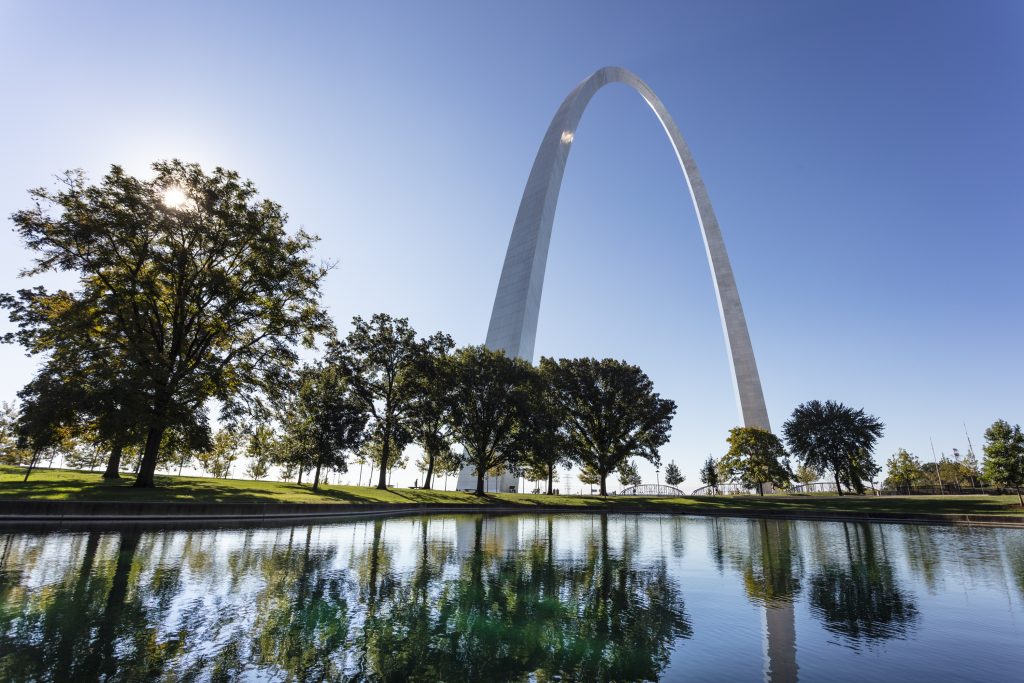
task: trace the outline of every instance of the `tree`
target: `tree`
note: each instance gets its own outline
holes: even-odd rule
[[[877,441],[884,432],[884,425],[878,418],[866,414],[863,409],[854,409],[837,402],[812,400],[797,407],[782,429],[789,449],[804,464],[820,472],[832,470],[838,494],[843,495],[842,482],[863,493],[863,481],[869,474],[857,465],[870,463],[870,455]],[[866,462],[862,454],[868,454]]]
[[[541,371],[550,377],[553,399],[564,416],[563,434],[568,455],[577,463],[590,466],[600,476],[600,495],[606,496],[606,478],[630,457],[641,457],[656,465],[660,464],[659,448],[668,441],[672,418],[676,410],[675,402],[661,397],[654,390],[652,381],[639,367],[611,359],[563,359],[541,358]]]
[[[730,477],[738,478],[745,487],[757,489],[760,496],[764,494],[763,485],[767,483],[778,486],[786,485],[790,479],[787,455],[782,442],[770,431],[754,427],[737,427],[730,430],[728,439],[729,449],[720,462],[719,467],[729,473]]]
[[[908,488],[922,476],[920,461],[905,449],[901,448],[887,460],[887,484],[896,488]]]
[[[1012,426],[1004,420],[997,420],[985,431],[984,460],[984,469],[986,478],[999,485],[1014,488],[1019,498],[1020,504],[1024,507],[1024,496],[1021,491],[1024,481],[1024,436],[1019,425]]]
[[[416,334],[406,318],[393,318],[387,314],[377,313],[368,322],[356,315],[352,320],[353,328],[344,340],[332,348],[331,357],[340,367],[348,380],[354,397],[369,416],[369,433],[382,447],[378,489],[386,489],[392,456],[391,447],[394,442],[408,443],[412,421],[411,412],[419,397],[422,386],[418,376],[425,364],[424,359],[428,351],[428,341],[416,341]]]
[[[640,486],[642,483],[641,477],[635,464],[631,461],[627,459],[622,462],[616,470],[616,473],[622,487],[625,488]]]
[[[196,458],[204,471],[214,478],[228,478],[233,462],[238,459],[240,446],[240,436],[226,429],[220,429],[213,436],[211,449],[197,454]]]
[[[564,415],[555,399],[549,372],[542,367],[538,370],[537,381],[531,385],[532,389],[529,396],[529,403],[524,426],[526,444],[523,460],[524,471],[528,479],[546,481],[546,494],[553,494],[553,485],[558,468],[571,466],[572,461],[568,456],[566,442],[562,431]]]
[[[581,468],[578,478],[583,484],[591,487],[599,485],[601,482],[601,475],[592,467],[585,464]]]
[[[677,487],[685,481],[685,477],[681,472],[675,463],[672,461],[666,466],[665,479],[666,484],[673,487]]]
[[[494,351],[482,346],[473,346],[459,349],[452,356],[453,386],[451,410],[451,423],[454,440],[465,448],[464,459],[477,473],[476,495],[484,494],[484,477],[492,470],[507,469],[517,464],[528,444],[523,426],[528,410],[532,382],[538,381],[534,370],[525,360],[507,357],[503,351]]]
[[[309,463],[314,469],[313,491],[318,491],[321,473],[324,469],[346,471],[346,452],[356,449],[363,443],[368,416],[364,402],[355,396],[350,383],[342,369],[332,365],[319,364],[306,367],[299,373],[299,381],[293,413],[285,428],[292,437],[300,462]]]
[[[18,426],[19,412],[17,404],[13,402],[1,402],[0,407],[0,464],[17,465],[27,460],[28,453],[18,445]]]
[[[820,476],[820,472],[807,464],[801,463],[796,469],[794,475],[794,479],[801,484],[809,484],[817,482]]]
[[[259,425],[254,430],[249,439],[246,454],[248,458],[248,464],[246,470],[246,475],[255,480],[260,480],[269,474],[270,468],[275,456],[274,449],[275,437],[273,429],[266,425]]]
[[[67,172],[59,190],[33,189],[34,207],[14,214],[13,220],[26,246],[37,254],[28,276],[65,271],[78,275],[81,286],[74,292],[48,292],[40,286],[0,300],[19,329],[15,336],[32,354],[52,351],[56,338],[79,339],[86,355],[116,359],[116,373],[110,373],[119,387],[129,387],[140,400],[131,405],[134,421],[147,431],[136,487],[152,487],[162,437],[166,429],[193,421],[210,397],[220,400],[228,417],[274,389],[284,369],[296,362],[296,344],[312,345],[314,334],[329,332],[329,318],[319,305],[320,285],[329,268],[311,263],[307,256],[315,239],[301,230],[290,236],[285,231],[286,217],[277,203],[259,198],[255,185],[220,167],[207,175],[199,166],[174,160],[154,163],[152,180],[137,180],[115,165],[98,185],[89,185],[82,172]]]
[[[720,482],[718,464],[713,457],[709,455],[707,459],[704,463],[700,471],[701,482],[711,489],[713,493],[717,493],[717,488]]]
[[[409,428],[414,441],[420,444],[424,452],[424,477],[422,488],[430,490],[437,458],[451,448],[450,417],[452,384],[450,353],[455,343],[448,334],[437,333],[425,341],[425,351],[416,370],[414,381],[418,384],[410,410]]]

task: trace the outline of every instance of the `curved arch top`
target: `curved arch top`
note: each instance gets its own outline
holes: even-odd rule
[[[488,348],[504,350],[508,355],[532,361],[546,264],[554,215],[565,167],[575,131],[585,108],[596,91],[608,83],[625,83],[639,93],[655,113],[667,134],[682,168],[697,214],[713,278],[731,364],[737,397],[744,425],[769,429],[768,417],[748,330],[733,273],[719,226],[698,168],[680,131],[663,104],[646,83],[625,68],[607,67],[599,70],[577,85],[559,107],[542,141],[525,188],[513,229],[500,278],[486,340]]]

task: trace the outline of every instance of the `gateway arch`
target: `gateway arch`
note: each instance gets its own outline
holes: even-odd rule
[[[678,127],[661,101],[648,85],[627,69],[605,66],[578,84],[559,107],[542,141],[526,185],[513,228],[499,282],[486,339],[486,346],[532,362],[547,258],[556,206],[569,153],[576,129],[587,104],[598,90],[609,83],[625,83],[639,93],[653,110],[668,136],[681,166],[696,212],[706,249],[726,340],[741,417],[745,426],[770,429],[763,393],[741,302],[719,225],[698,168]],[[475,488],[475,474],[466,467],[460,474],[457,489]],[[505,490],[516,483],[514,478],[502,476],[495,483],[495,490]]]

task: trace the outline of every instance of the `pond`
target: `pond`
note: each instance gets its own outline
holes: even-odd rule
[[[614,680],[865,681],[1024,681],[1024,530],[643,515],[533,514],[504,516],[462,515],[383,517],[285,527],[0,533],[0,680],[177,680],[585,681]]]

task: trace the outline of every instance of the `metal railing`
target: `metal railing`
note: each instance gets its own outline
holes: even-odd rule
[[[619,495],[652,496],[684,496],[685,492],[675,487],[667,485],[647,485],[628,487],[622,490]]]

